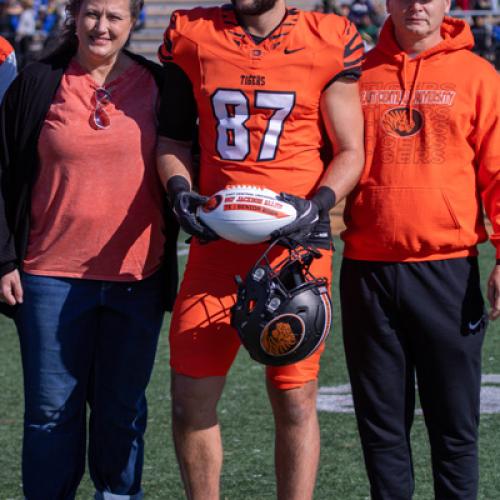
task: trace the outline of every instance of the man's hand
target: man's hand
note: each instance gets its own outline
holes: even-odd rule
[[[500,264],[496,264],[488,280],[487,297],[491,307],[491,310],[489,316],[491,320],[496,320],[500,315]]]
[[[0,278],[0,301],[12,306],[23,303],[23,291],[19,272],[17,269],[6,274]]]
[[[196,237],[203,242],[210,242],[219,239],[219,237],[216,233],[201,222],[197,216],[196,212],[198,207],[205,204],[209,198],[205,196],[202,196],[193,191],[184,191],[177,193],[173,205],[173,210],[178,220],[180,225],[187,233]]]
[[[295,220],[280,229],[273,231],[271,235],[271,239],[275,239],[286,236],[294,240],[300,240],[310,235],[314,230],[315,225],[319,220],[320,207],[315,201],[309,200],[285,193],[281,193],[278,199],[294,206],[297,212],[297,216]]]

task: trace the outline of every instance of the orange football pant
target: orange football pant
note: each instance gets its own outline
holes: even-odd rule
[[[237,287],[234,279],[235,275],[240,275],[243,279],[266,249],[268,245],[239,245],[223,240],[201,245],[193,239],[184,276],[174,308],[170,330],[170,366],[176,373],[196,378],[212,376],[226,376],[237,354],[240,344],[237,332],[230,325],[230,308],[235,304]],[[321,353],[324,349],[324,344],[311,356],[297,363],[281,367],[266,367],[266,375],[276,388],[284,390],[300,387],[309,381],[318,379]],[[314,260],[311,266],[311,273],[317,277],[325,277],[331,287],[332,271],[332,251],[322,250],[322,258]],[[284,257],[288,251],[281,247],[274,247],[270,255],[272,263]]]

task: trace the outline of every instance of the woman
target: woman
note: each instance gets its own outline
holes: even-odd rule
[[[156,114],[161,67],[122,50],[141,8],[140,0],[70,0],[64,43],[50,57],[28,66],[10,86],[0,112],[0,163],[1,171],[0,222],[0,297],[3,311],[14,317],[19,332],[25,383],[25,418],[23,452],[23,486],[27,500],[73,499],[84,470],[86,434],[86,401],[90,407],[89,446],[89,469],[99,498],[142,498],[141,479],[146,411],[145,389],[151,373],[164,308],[171,309],[177,283],[175,252],[177,227],[169,211],[164,219],[162,190],[155,171]]]

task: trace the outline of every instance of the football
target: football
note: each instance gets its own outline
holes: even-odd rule
[[[253,186],[235,185],[237,186],[229,186],[210,197],[209,201],[198,209],[198,216],[200,220],[213,230],[222,238],[240,244],[254,244],[263,242],[269,239],[272,232],[294,221],[296,217],[296,211],[293,206],[278,199],[278,194],[269,189]]]

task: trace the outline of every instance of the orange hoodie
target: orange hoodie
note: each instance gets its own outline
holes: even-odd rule
[[[422,261],[463,257],[477,254],[476,244],[487,239],[482,214],[483,205],[493,225],[492,243],[496,246],[497,258],[500,258],[500,78],[489,63],[469,51],[474,42],[469,26],[463,21],[446,17],[442,25],[443,42],[411,59],[396,43],[391,17],[385,22],[378,45],[367,55],[361,80],[361,97],[365,120],[366,165],[360,183],[348,198],[345,214],[346,230],[342,235],[345,242],[344,256],[352,259],[380,261]]]

